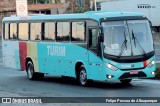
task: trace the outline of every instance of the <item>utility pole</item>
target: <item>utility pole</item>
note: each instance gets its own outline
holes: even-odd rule
[[[94,0],[95,11],[97,11],[97,0]]]
[[[35,0],[36,4],[38,3],[37,0]]]
[[[70,1],[73,2],[71,4],[72,12],[73,14],[74,8],[74,0]]]

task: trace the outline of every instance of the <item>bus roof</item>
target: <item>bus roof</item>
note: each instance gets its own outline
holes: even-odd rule
[[[120,17],[136,16],[145,16],[141,13],[135,12],[128,12],[112,11],[92,11],[84,13],[72,14],[66,14],[50,15],[35,15],[23,17],[12,16],[10,17],[5,17],[4,16],[3,21],[13,21],[28,20],[51,20],[56,19],[54,20],[62,19],[60,20],[69,19],[91,19],[99,21],[102,18]]]

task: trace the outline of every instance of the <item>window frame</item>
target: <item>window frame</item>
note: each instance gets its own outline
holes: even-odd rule
[[[5,39],[5,25],[7,22],[8,26],[8,38],[9,36],[8,40],[17,41],[26,41],[41,42],[39,41],[48,42],[55,42],[70,43],[86,43],[87,41],[87,22],[84,20],[78,20],[80,19],[76,20],[77,19],[69,20],[63,20],[59,19],[61,20],[55,19],[51,19],[47,20],[30,20],[14,21],[4,21],[3,24],[4,25],[3,28],[3,39],[6,40],[8,39]],[[84,22],[85,26],[84,31],[84,41],[72,41],[71,36],[72,38],[72,23],[75,22]],[[66,41],[57,40],[58,34],[57,28],[58,22],[63,22],[61,23],[65,22],[69,23],[69,28],[68,26],[69,30],[68,30],[69,32],[69,39],[70,40]],[[45,31],[45,23],[54,23],[55,27],[55,31],[54,33],[55,39],[53,40],[46,40],[45,37],[44,33]],[[31,25],[35,23],[40,23],[41,25],[40,36],[41,36],[40,38],[42,39],[38,40],[31,40],[31,35],[32,37],[31,33],[32,29],[31,30]],[[28,40],[23,40],[19,39],[19,24],[21,24],[22,23],[28,23]],[[10,32],[10,26],[13,22],[13,25],[15,22],[16,26],[16,29],[17,39],[11,39],[10,36],[11,35]],[[41,29],[43,29],[42,26],[43,28],[42,24],[44,23],[44,30]]]

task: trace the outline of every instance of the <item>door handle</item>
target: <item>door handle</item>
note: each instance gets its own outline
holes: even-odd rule
[[[74,62],[70,61],[71,64]]]

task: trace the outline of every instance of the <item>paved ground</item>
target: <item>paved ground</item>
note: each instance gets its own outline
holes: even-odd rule
[[[7,68],[2,65],[4,64],[0,64],[0,97],[9,97],[7,96],[16,97],[159,97],[160,95],[159,89],[160,87],[160,81],[156,80],[139,79],[133,80],[132,84],[126,85],[122,84],[118,81],[114,82],[96,82],[92,83],[89,87],[82,87],[76,84],[76,81],[71,79],[65,79],[65,80],[60,77],[50,76],[46,76],[44,80],[40,81],[32,81],[28,80],[26,76],[26,72],[19,71]],[[85,105],[89,106],[104,105],[108,105],[106,104],[86,104]],[[61,105],[69,106],[74,104],[54,104],[60,106]],[[126,104],[113,104],[116,106],[124,106],[128,104]],[[149,105],[151,104],[140,104],[143,106]],[[46,104],[48,106],[52,106],[53,104]],[[17,104],[15,104],[11,106],[17,106]],[[78,101],[77,100],[73,98],[74,101]],[[18,104],[18,106],[23,106],[20,104]],[[4,106],[8,106],[6,103]],[[157,104],[153,104],[157,106],[159,105]],[[83,105],[81,104],[75,104],[78,105]],[[133,106],[136,104],[132,104]],[[34,106],[36,105],[32,105],[30,106]]]
[[[40,81],[31,81],[27,79],[26,74],[25,72],[15,70],[7,68],[2,65],[0,65],[0,97],[6,97],[10,96],[15,97],[159,97],[160,95],[159,89],[160,87],[160,81],[156,80],[140,79],[133,80],[132,84],[126,85],[122,84],[118,81],[114,82],[96,82],[92,83],[89,87],[82,87],[78,85],[77,85],[75,81],[71,79],[67,79],[65,80],[60,77],[50,76],[46,76],[44,80]]]
[[[8,96],[16,97],[160,97],[160,92],[159,90],[160,86],[160,82],[159,80],[139,79],[133,80],[131,84],[127,85],[122,84],[118,81],[112,82],[94,82],[88,87],[82,87],[78,85],[77,84],[75,80],[69,79],[63,79],[60,77],[50,76],[46,76],[44,80],[40,81],[32,81],[28,80],[26,76],[26,72],[14,70],[15,69],[10,69],[4,66],[3,66],[1,58],[0,59],[0,97],[10,97]],[[88,106],[105,105],[109,105],[107,104],[84,104]],[[134,106],[136,105],[145,106],[149,106],[152,104],[129,104]],[[160,51],[160,46],[156,46],[156,52],[158,51],[157,55],[159,55]],[[119,106],[128,106],[128,104],[114,104],[112,105]],[[58,106],[64,105],[69,106],[74,104],[53,104]],[[25,104],[21,105],[22,104],[18,104],[18,106],[26,106]],[[0,49],[0,56],[2,56],[1,50],[1,46]],[[52,104],[46,104],[46,105],[50,106],[54,105]],[[3,104],[3,106],[8,106],[8,104]],[[35,106],[35,104],[30,104],[30,106]],[[12,106],[17,106],[17,104],[13,104]],[[153,104],[154,106],[157,105],[157,106],[160,104]],[[83,104],[75,104],[78,105],[85,105]],[[75,101],[76,99],[73,98]],[[1,103],[0,106],[2,105]]]

